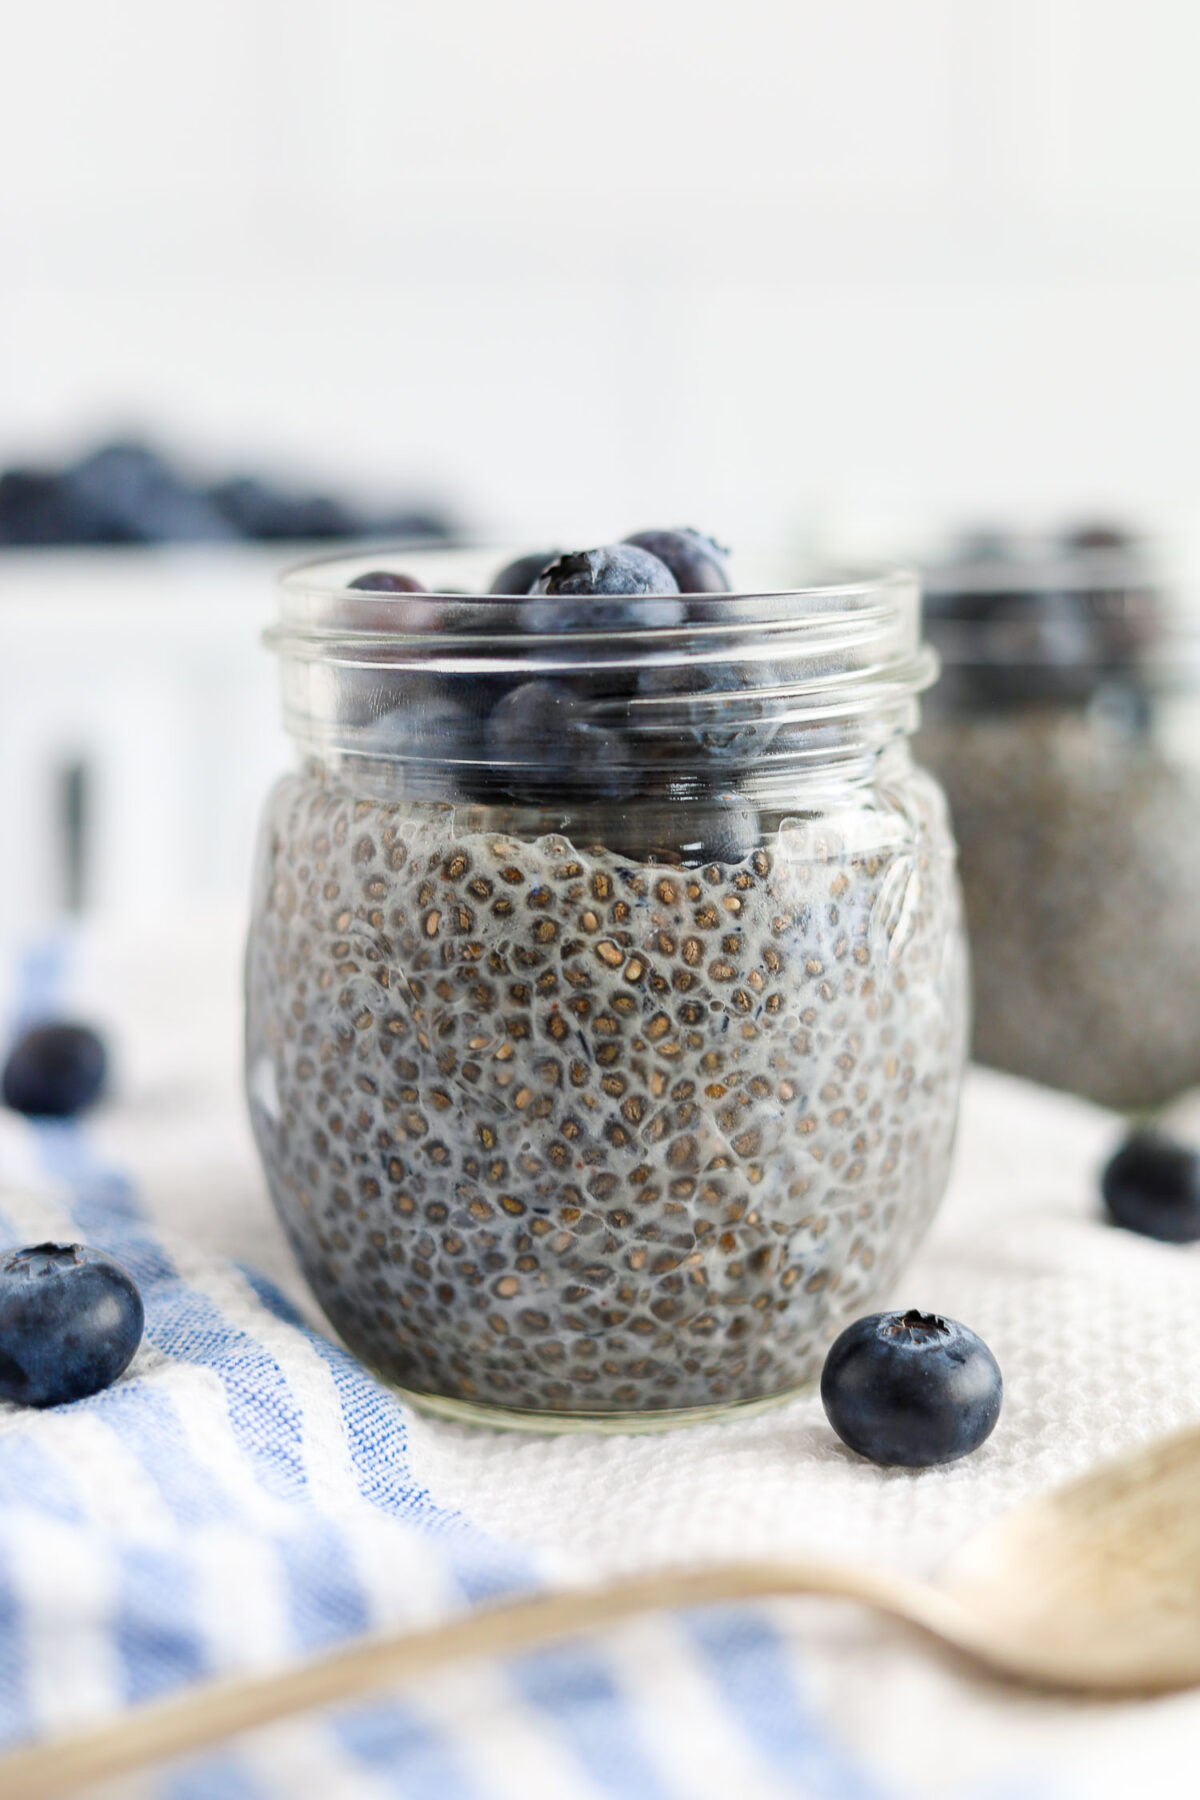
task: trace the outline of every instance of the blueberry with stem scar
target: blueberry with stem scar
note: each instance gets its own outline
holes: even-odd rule
[[[992,1432],[1000,1412],[1003,1391],[1000,1371],[990,1350],[974,1332],[954,1320],[912,1310],[904,1313],[878,1313],[857,1320],[841,1333],[828,1352],[821,1379],[821,1397],[830,1424],[848,1448],[879,1464],[921,1467],[953,1461],[977,1449]]]
[[[45,1244],[0,1253],[0,1399],[38,1408],[86,1398],[110,1385],[124,1372],[140,1343],[144,1322],[143,1302],[131,1276],[108,1255],[84,1245]]]
[[[583,630],[605,631],[674,626],[682,621],[685,611],[672,573],[660,560],[636,546],[619,545],[561,555],[536,579],[520,612],[521,627],[528,632],[557,634]]]

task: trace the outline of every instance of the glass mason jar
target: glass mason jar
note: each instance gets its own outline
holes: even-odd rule
[[[540,604],[449,592],[485,566],[445,553],[403,563],[441,593],[378,595],[347,586],[371,564],[342,558],[309,565],[284,578],[273,645],[281,657],[286,721],[300,758],[268,798],[257,861],[248,957],[247,1083],[254,1130],[274,1201],[312,1289],[342,1338],[365,1362],[428,1409],[498,1423],[635,1429],[782,1397],[814,1379],[830,1337],[884,1289],[927,1227],[948,1178],[966,1036],[965,955],[952,841],[940,789],[910,758],[917,694],[933,677],[914,579],[905,576],[785,593]]]
[[[1194,641],[1171,619],[1148,553],[1136,543],[1056,549],[1019,541],[1001,552],[926,571],[926,627],[943,660],[943,678],[928,699],[917,751],[946,786],[959,844],[974,973],[975,1053],[984,1062],[1118,1108],[1150,1108],[1200,1080],[1200,701]]]

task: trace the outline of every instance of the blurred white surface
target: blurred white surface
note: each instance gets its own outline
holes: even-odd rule
[[[672,0],[611,0],[605,8],[463,0],[451,8],[366,0],[215,0],[202,10],[62,0],[6,17],[0,156],[14,177],[0,186],[0,462],[74,455],[90,434],[141,426],[216,474],[240,463],[388,501],[405,492],[448,498],[479,533],[509,542],[596,542],[653,523],[694,522],[742,548],[913,550],[949,521],[1107,510],[1166,533],[1176,574],[1200,574],[1200,474],[1191,439],[1200,396],[1200,111],[1194,104],[1200,14],[1184,0],[908,0],[746,0],[737,8]],[[0,888],[0,925],[43,914],[61,893],[63,772],[84,759],[92,770],[90,903],[100,911],[157,914],[187,892],[226,899],[242,892],[259,797],[283,757],[271,662],[255,645],[279,551],[208,558],[0,558],[0,817],[10,874]]]
[[[1105,1458],[1200,1418],[1200,1252],[1109,1228],[1101,1218],[1095,1179],[1122,1127],[1113,1114],[985,1070],[968,1076],[954,1180],[930,1237],[885,1303],[926,1307],[966,1321],[989,1342],[1005,1374],[1005,1405],[995,1434],[974,1457],[929,1470],[877,1469],[846,1452],[829,1431],[816,1394],[754,1418],[656,1436],[543,1438],[478,1430],[406,1416],[413,1474],[434,1500],[585,1579],[676,1561],[814,1552],[927,1574],[983,1523]],[[722,1762],[711,1781],[699,1755],[681,1772],[674,1740],[696,1703],[695,1744],[722,1715],[731,1688],[674,1687],[673,1629],[659,1622],[636,1628],[615,1668],[623,1695],[636,1695],[645,1738],[663,1758],[663,1785],[622,1787],[619,1772],[604,1792],[790,1800],[1164,1800],[1196,1791],[1180,1775],[1200,1730],[1196,1692],[1117,1703],[1040,1694],[983,1677],[870,1614],[809,1603],[773,1614],[808,1720],[798,1757],[761,1782],[743,1744],[740,1767]],[[97,1021],[112,1042],[117,1073],[112,1098],[88,1117],[89,1165],[127,1174],[148,1222],[163,1232],[174,1263],[228,1306],[224,1258],[254,1266],[280,1283],[312,1319],[317,1318],[269,1205],[240,1094],[240,928],[185,912],[162,930],[91,929],[65,945],[62,998],[73,1014]],[[512,1754],[512,1702],[458,1674],[443,1677],[433,1723],[478,1756],[480,1794],[495,1795],[494,1769],[513,1773],[498,1791],[527,1800],[576,1800],[575,1781],[538,1780],[541,1758]],[[46,1191],[35,1138],[22,1120],[0,1110],[0,1172],[12,1185]],[[770,1658],[746,1675],[756,1745],[769,1743],[778,1665]],[[56,1202],[30,1195],[21,1218],[27,1241],[63,1233]],[[292,1800],[348,1800],[321,1765],[295,1782]],[[827,1775],[812,1746],[830,1738],[846,1747],[848,1762]],[[268,1781],[280,1767],[276,1737],[262,1762]],[[391,1564],[368,1587],[382,1605]],[[60,1678],[48,1691],[61,1710],[69,1698]],[[121,1487],[111,1504],[138,1505]]]
[[[250,860],[259,808],[269,781],[286,767],[291,752],[280,727],[276,669],[257,639],[270,613],[278,551],[8,553],[0,557],[0,824],[6,878],[0,884],[0,929],[42,923],[69,898],[68,831],[64,814],[64,776],[73,766],[84,769],[83,902],[87,910],[136,923],[168,918],[193,905],[241,904],[248,893]]]
[[[816,512],[912,516],[932,506],[975,512],[1109,505],[1156,519],[1194,510],[1198,481],[1190,424],[1200,408],[1200,111],[1193,105],[1200,16],[1185,0],[908,0],[747,0],[737,8],[672,0],[613,0],[601,9],[530,0],[437,7],[369,0],[217,0],[200,10],[63,0],[8,17],[0,153],[19,177],[0,192],[6,278],[0,290],[0,452],[73,449],[84,426],[144,420],[209,458],[260,457],[374,485],[451,489],[488,531],[535,540],[547,528],[590,539],[683,517],[735,538],[804,537]]]

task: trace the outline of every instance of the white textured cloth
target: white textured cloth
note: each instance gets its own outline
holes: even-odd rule
[[[1133,1442],[1200,1420],[1200,1251],[1160,1245],[1111,1228],[1100,1219],[1096,1175],[1121,1126],[1100,1110],[977,1070],[968,1079],[955,1179],[932,1235],[892,1298],[964,1320],[989,1342],[1005,1375],[1005,1404],[995,1435],[977,1455],[942,1470],[881,1472],[841,1448],[813,1398],[745,1422],[642,1437],[529,1437],[467,1430],[402,1413],[411,1473],[437,1506],[500,1545],[512,1567],[587,1576],[709,1556],[826,1552],[926,1573],[983,1521]],[[544,1663],[448,1672],[406,1695],[406,1733],[372,1761],[310,1722],[261,1732],[223,1772],[128,1790],[208,1799],[371,1800],[384,1793],[556,1800],[854,1796],[861,1800],[1007,1800],[1180,1792],[1180,1763],[1200,1731],[1200,1695],[1116,1704],[1041,1697],[992,1681],[877,1617],[830,1603],[797,1602],[739,1612],[719,1623],[699,1614],[628,1626],[561,1668],[576,1685],[569,1704],[543,1684]],[[60,1003],[104,1028],[117,1050],[116,1097],[88,1127],[96,1158],[129,1174],[144,1217],[210,1284],[236,1286],[227,1258],[260,1269],[316,1321],[267,1202],[240,1101],[240,945],[235,922],[192,925],[156,942],[93,931],[72,947]],[[0,1121],[0,1176],[47,1198],[22,1202],[21,1229],[31,1237],[57,1229],[53,1173],[37,1163],[13,1121]],[[74,1699],[47,1700],[43,1729],[102,1707],[86,1700],[91,1672],[65,1639],[50,1650],[75,1672]],[[407,1608],[379,1527],[376,1620],[438,1610],[437,1594]],[[452,1745],[456,1776],[449,1780],[429,1745]]]

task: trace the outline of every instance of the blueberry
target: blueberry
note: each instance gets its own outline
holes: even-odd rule
[[[1082,596],[1050,589],[1040,592],[993,596],[989,604],[983,661],[978,672],[982,691],[991,699],[1072,701],[1086,699],[1096,685],[1095,665],[1099,646]]]
[[[1120,523],[1097,519],[1079,524],[1064,532],[1061,539],[1063,547],[1069,552],[1087,554],[1102,552],[1129,551],[1136,547],[1137,539],[1129,529]]]
[[[292,497],[257,478],[243,475],[230,477],[207,489],[207,498],[240,536],[252,541],[286,541],[303,535],[296,530],[296,504]]]
[[[1104,1200],[1112,1219],[1125,1228],[1165,1242],[1182,1243],[1200,1240],[1200,1153],[1157,1132],[1144,1130],[1132,1133],[1107,1164],[1100,1181]]]
[[[12,547],[61,546],[114,542],[114,533],[102,512],[73,490],[69,482],[61,475],[36,470],[16,469],[0,475],[0,544]]]
[[[207,499],[240,536],[255,541],[289,541],[337,539],[379,531],[379,535],[393,535],[387,528],[378,527],[340,502],[326,496],[300,496],[285,492],[258,478],[240,474],[207,489]]]
[[[724,662],[703,663],[697,660],[684,665],[646,666],[638,676],[638,693],[644,697],[662,701],[677,700],[679,726],[711,762],[728,763],[756,757],[769,747],[778,730],[777,705],[754,690],[777,683],[778,671],[760,666],[752,667]],[[663,706],[664,723],[668,710]]]
[[[92,508],[104,520],[109,542],[158,543],[232,540],[238,533],[207,496],[193,489],[153,448],[135,441],[106,443],[65,472],[64,480],[82,505]]]
[[[357,577],[348,584],[350,589],[386,593],[423,593],[427,591],[424,585],[415,578],[406,574],[380,570],[372,570]]]
[[[716,864],[732,865],[743,861],[760,844],[760,827],[756,810],[734,794],[714,796],[692,807],[681,809],[682,830],[686,840],[678,845],[681,860],[686,864],[701,866]]]
[[[487,707],[471,703],[479,698],[465,689],[456,692],[432,675],[408,674],[399,679],[402,699],[369,726],[359,748],[371,755],[453,763],[476,760],[482,756],[483,715]]]
[[[1083,704],[1093,695],[1099,680],[1103,646],[1084,593],[1065,589],[1016,589],[966,593],[934,592],[927,601],[927,626],[932,642],[943,651],[947,675],[959,691],[960,702],[998,708],[1038,703]]]
[[[587,702],[561,683],[537,679],[510,690],[492,709],[485,728],[486,748],[493,759],[504,767],[504,782],[518,799],[558,800],[577,792],[589,798],[614,799],[626,797],[636,785],[636,771],[632,768],[628,744],[621,732],[593,721]]]
[[[107,1073],[107,1056],[103,1042],[92,1029],[76,1024],[46,1024],[26,1030],[14,1045],[5,1064],[0,1088],[6,1106],[30,1116],[67,1118],[93,1104],[102,1093]]]
[[[87,1397],[111,1385],[127,1368],[140,1342],[144,1324],[144,1306],[135,1283],[122,1267],[104,1253],[86,1246],[48,1243],[0,1253],[0,1399],[34,1407],[52,1406]]]
[[[687,595],[729,592],[730,587],[725,560],[730,553],[713,539],[690,527],[670,530],[649,530],[631,534],[624,542],[648,551],[669,569],[681,593]]]
[[[492,595],[523,596],[528,595],[535,581],[560,554],[557,550],[531,553],[517,557],[499,570],[493,579],[489,591]]]
[[[911,1310],[904,1313],[881,1313],[859,1319],[839,1335],[828,1353],[821,1378],[821,1399],[833,1430],[852,1450],[877,1463],[921,1467],[955,1460],[978,1448],[992,1432],[1000,1411],[1003,1391],[1001,1373],[990,1350],[975,1333],[955,1321]]]
[[[553,561],[533,583],[529,599],[520,610],[522,627],[527,631],[560,633],[576,630],[620,630],[680,624],[684,616],[683,602],[676,598],[678,590],[672,573],[660,560],[636,546],[618,545],[599,549],[565,554]]]

